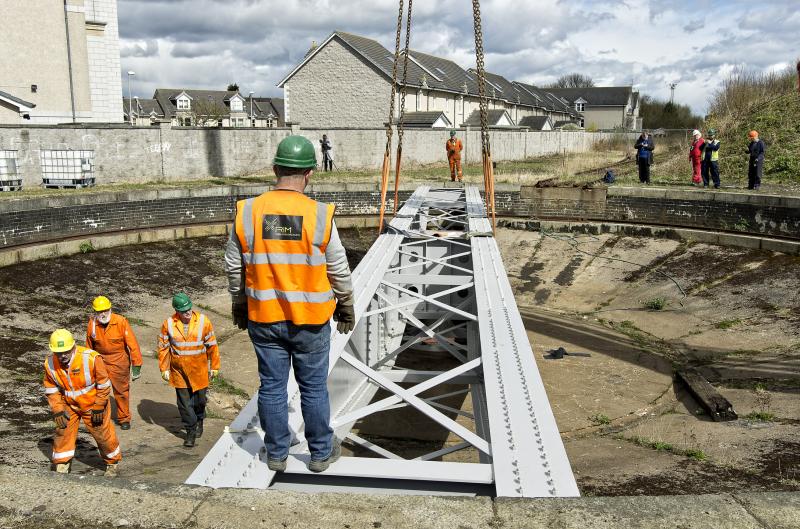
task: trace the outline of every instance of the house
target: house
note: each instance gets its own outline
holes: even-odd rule
[[[418,112],[405,112],[403,116],[403,123],[404,127],[415,128],[452,128],[453,124],[447,117],[443,111],[422,111]]]
[[[558,88],[547,89],[550,93],[568,102],[580,115],[580,125],[587,128],[605,130],[614,129],[637,130],[641,129],[642,120],[639,116],[639,93],[633,91],[631,86],[614,87]]]
[[[388,118],[388,107],[391,91],[394,54],[375,40],[341,31],[335,31],[320,44],[311,48],[300,63],[278,84],[284,91],[286,121],[310,128],[343,126],[356,127],[383,127]],[[478,76],[474,70],[465,70],[453,61],[410,49],[408,53],[408,69],[403,83],[402,65],[406,62],[402,53],[399,62],[398,82],[405,93],[405,110],[409,112],[443,112],[448,121],[454,124],[464,124],[479,106]],[[518,120],[530,115],[558,113],[553,119],[579,119],[579,115],[564,102],[555,97],[535,96],[520,86],[496,74],[487,73],[487,92],[489,109],[507,110],[512,126]],[[401,96],[397,94],[395,120],[399,115],[399,103]]]
[[[526,127],[532,130],[539,131],[548,131],[553,130],[553,125],[549,116],[527,116],[518,122],[518,126],[522,127]]]
[[[489,127],[510,127],[514,125],[508,111],[504,109],[491,109],[487,111],[487,122]],[[463,124],[462,126],[481,127],[480,110],[475,110]]]
[[[244,97],[239,91],[215,90],[172,89],[158,88],[154,93],[153,99],[161,110],[163,118],[172,122],[173,126],[230,127],[277,127],[283,125],[284,121],[279,109],[283,107],[282,100],[275,98]]]
[[[123,116],[117,8],[117,0],[77,0],[57,1],[3,0],[0,21],[0,49],[3,57],[0,63],[0,124],[52,124],[68,122],[120,122]]]
[[[131,99],[127,98],[123,98],[123,112],[125,122],[138,126],[154,125],[165,120],[164,112],[160,105],[156,99],[141,99],[137,97]]]

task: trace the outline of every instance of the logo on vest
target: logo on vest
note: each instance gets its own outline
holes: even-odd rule
[[[292,240],[297,241],[302,240],[303,215],[264,215],[262,219],[262,239],[277,240]]]

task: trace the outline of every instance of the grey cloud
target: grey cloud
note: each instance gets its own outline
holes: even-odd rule
[[[123,41],[121,44],[120,53],[121,57],[153,57],[158,55],[159,51],[159,45],[157,39],[149,39],[143,43],[139,42],[127,42]]]

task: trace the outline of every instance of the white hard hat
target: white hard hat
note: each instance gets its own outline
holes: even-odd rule
[[[693,129],[693,136],[700,136],[701,134],[701,132],[700,131],[695,129],[694,131]]]

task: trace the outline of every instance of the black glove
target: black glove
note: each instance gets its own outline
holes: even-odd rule
[[[333,318],[337,323],[337,331],[341,334],[345,334],[349,333],[354,329],[355,323],[355,314],[353,304],[346,305],[338,302],[334,311]]]
[[[55,423],[57,428],[61,429],[65,429],[67,427],[69,419],[69,414],[65,411],[54,415],[53,419]]]
[[[241,303],[234,302],[231,309],[233,322],[238,328],[242,330],[246,330],[248,326],[248,309],[246,301]]]
[[[100,409],[93,409],[91,412],[91,422],[92,426],[96,427],[100,427],[103,423],[105,412],[105,408]]]

